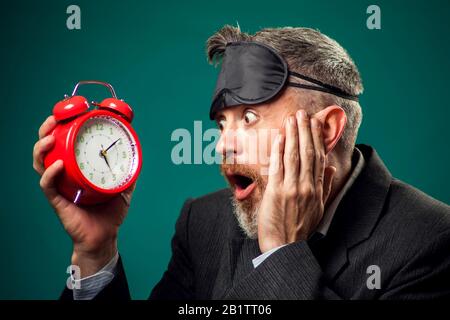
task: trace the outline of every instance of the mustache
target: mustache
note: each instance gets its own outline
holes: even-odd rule
[[[250,178],[254,178],[255,181],[259,176],[260,176],[257,170],[247,165],[241,164],[221,164],[220,167],[221,173],[225,176],[233,174],[237,174],[249,177]]]

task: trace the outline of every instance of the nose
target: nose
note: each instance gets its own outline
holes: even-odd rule
[[[216,146],[216,152],[222,154],[223,163],[235,163],[236,158],[242,153],[242,145],[239,132],[239,129],[232,127],[223,129],[218,142]]]

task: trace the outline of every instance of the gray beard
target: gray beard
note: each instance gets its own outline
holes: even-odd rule
[[[240,202],[232,196],[231,199],[234,214],[237,220],[240,227],[247,237],[251,239],[257,239],[258,231],[257,218],[258,216],[259,206],[252,210],[254,212],[249,212],[241,206]]]

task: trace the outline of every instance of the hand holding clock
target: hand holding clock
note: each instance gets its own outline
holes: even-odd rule
[[[117,238],[118,230],[128,212],[128,207],[121,197],[116,197],[103,204],[87,207],[82,207],[76,205],[59,194],[56,188],[56,179],[63,169],[64,165],[62,160],[58,160],[45,170],[43,160],[45,154],[52,149],[55,143],[55,138],[50,134],[56,125],[56,119],[51,115],[41,126],[39,130],[39,139],[34,146],[33,155],[33,167],[41,176],[40,185],[50,204],[54,209],[73,242],[72,264],[80,266],[82,278],[95,273],[105,265],[117,252]],[[136,184],[134,184],[122,194],[129,203]],[[105,150],[105,153],[119,141],[117,140]]]

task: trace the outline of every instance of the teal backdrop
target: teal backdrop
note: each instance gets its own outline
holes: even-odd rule
[[[1,148],[0,295],[0,299],[55,299],[64,287],[67,275],[65,271],[70,261],[71,243],[39,188],[39,178],[32,168],[32,151],[40,124],[50,113],[54,104],[81,79],[99,79],[112,83],[120,97],[124,98],[134,107],[135,115],[134,126],[142,142],[144,163],[129,215],[120,231],[119,248],[124,260],[132,296],[136,299],[145,299],[164,271],[170,257],[170,241],[181,206],[187,197],[202,195],[226,186],[215,165],[174,165],[171,161],[171,149],[176,144],[169,139],[175,128],[186,128],[193,132],[194,120],[202,120],[204,129],[214,125],[208,121],[208,109],[218,70],[207,64],[204,52],[205,40],[223,25],[239,23],[243,31],[254,32],[263,27],[288,26],[303,26],[316,28],[340,42],[349,52],[359,67],[366,88],[361,100],[364,117],[358,141],[374,145],[394,175],[444,202],[449,203],[449,146],[448,142],[450,53],[449,28],[450,1],[436,1],[336,1],[332,0],[292,1],[155,1],[16,1],[2,2],[0,24],[1,98]],[[81,30],[67,30],[66,25],[66,7],[76,3],[81,9]],[[381,7],[381,30],[369,30],[366,26],[366,9],[371,3]],[[105,90],[84,88],[80,92],[98,100],[106,95]]]

